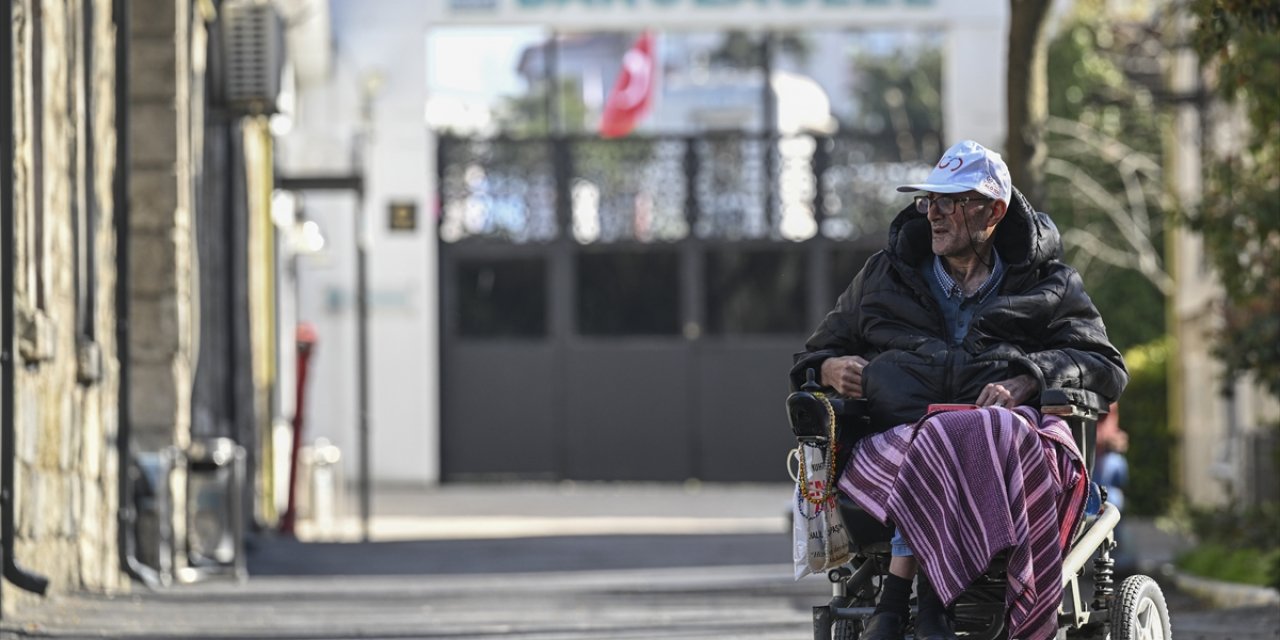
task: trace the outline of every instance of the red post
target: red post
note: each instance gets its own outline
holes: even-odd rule
[[[299,323],[296,333],[297,360],[295,410],[292,422],[293,434],[290,463],[287,507],[280,520],[280,532],[293,536],[296,517],[297,473],[299,453],[302,444],[305,391],[310,358],[317,338],[315,328],[310,323]]]

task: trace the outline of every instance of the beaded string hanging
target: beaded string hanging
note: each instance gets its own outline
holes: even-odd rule
[[[823,393],[816,391],[813,395],[821,401],[826,408],[829,426],[827,460],[827,482],[821,495],[815,496],[811,494],[809,490],[808,473],[806,467],[806,457],[800,447],[796,449],[799,465],[799,484],[801,493],[805,500],[811,504],[816,505],[822,504],[829,500],[834,491],[836,472],[835,456],[836,450],[836,432],[837,424],[834,409],[831,403]]]

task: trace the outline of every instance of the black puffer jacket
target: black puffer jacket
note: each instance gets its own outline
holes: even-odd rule
[[[864,372],[864,386],[874,423],[882,427],[918,419],[930,403],[973,403],[985,384],[1028,373],[1038,379],[1041,389],[1062,387],[1087,388],[1115,401],[1129,380],[1121,355],[1109,342],[1102,319],[1083,287],[1079,274],[1060,260],[1062,248],[1059,232],[1047,214],[1035,212],[1020,192],[1014,191],[1008,212],[995,232],[995,247],[1008,268],[1000,290],[977,311],[959,348],[949,347],[942,312],[918,267],[931,257],[929,222],[910,205],[891,224],[888,246],[870,258],[796,357],[791,373],[792,386],[803,384],[806,369],[820,370],[822,360],[833,356],[860,355],[870,361]]]

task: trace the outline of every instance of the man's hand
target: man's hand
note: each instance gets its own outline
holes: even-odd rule
[[[823,385],[832,388],[842,395],[854,398],[860,398],[863,394],[863,370],[869,361],[859,356],[841,356],[829,358],[822,363],[821,370],[821,381]]]
[[[1023,404],[1038,391],[1038,384],[1035,378],[1027,374],[1023,374],[1010,379],[991,383],[985,386],[976,400],[976,404],[980,406],[1000,406],[1010,408]]]

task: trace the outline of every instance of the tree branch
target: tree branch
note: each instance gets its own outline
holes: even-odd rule
[[[1083,123],[1058,117],[1049,117],[1046,123],[1046,131],[1076,139],[1099,153],[1103,159],[1124,167],[1132,166],[1133,170],[1143,172],[1154,178],[1159,178],[1162,171],[1160,164],[1145,154],[1136,151],[1127,145]]]
[[[1125,178],[1130,204],[1129,208],[1077,166],[1065,160],[1051,157],[1046,163],[1046,172],[1066,179],[1072,188],[1091,201],[1107,215],[1132,250],[1132,255],[1121,258],[1113,254],[1118,250],[1105,243],[1095,234],[1081,230],[1074,230],[1076,234],[1064,234],[1064,239],[1069,235],[1077,238],[1088,245],[1084,250],[1093,252],[1096,257],[1111,264],[1135,269],[1150,281],[1165,295],[1171,295],[1173,288],[1172,279],[1165,270],[1159,255],[1150,241],[1145,197],[1135,175],[1130,172]]]
[[[1087,256],[1117,267],[1138,271],[1166,296],[1172,295],[1175,287],[1172,278],[1159,268],[1153,270],[1132,252],[1111,246],[1097,234],[1088,230],[1076,228],[1063,231],[1064,243],[1067,243],[1081,251]]]

